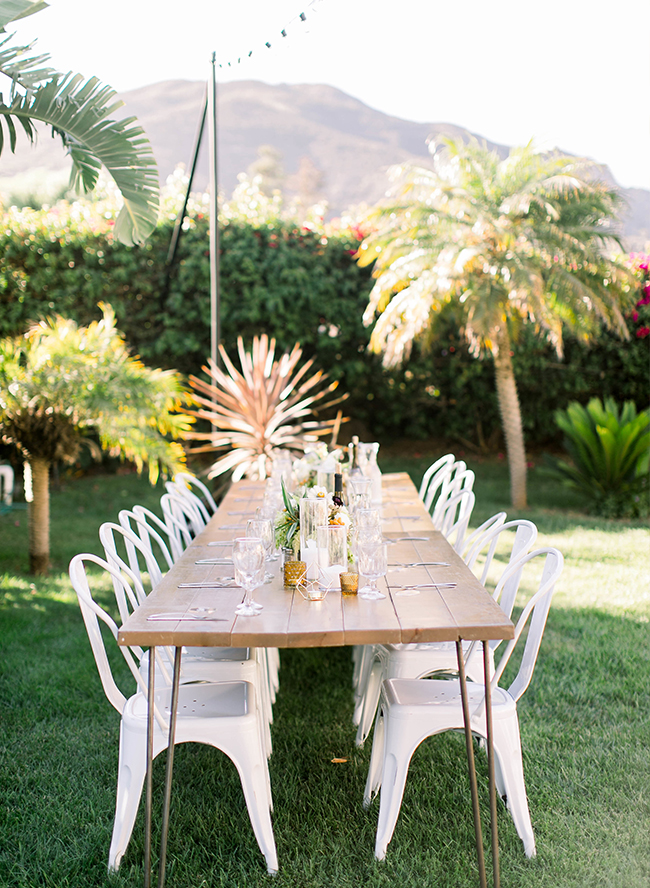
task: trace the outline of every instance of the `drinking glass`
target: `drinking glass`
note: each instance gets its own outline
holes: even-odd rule
[[[254,616],[260,613],[263,607],[252,600],[252,592],[261,583],[263,570],[265,553],[263,541],[258,537],[235,538],[233,545],[233,560],[236,583],[244,589],[245,595],[244,600],[235,609],[236,615]]]
[[[371,582],[358,591],[359,598],[378,600],[386,597],[377,587],[377,579],[387,574],[387,544],[374,540],[369,541],[365,540],[359,544],[359,573]]]
[[[317,532],[319,575],[320,582],[328,588],[340,588],[340,574],[347,569],[348,560],[347,553],[347,531],[345,526],[328,524],[318,527]]]
[[[253,537],[261,539],[264,549],[266,562],[270,561],[274,548],[274,535],[273,524],[271,520],[267,518],[256,518],[247,520],[246,537]],[[263,582],[270,583],[273,579],[273,575],[269,571],[265,572]]]

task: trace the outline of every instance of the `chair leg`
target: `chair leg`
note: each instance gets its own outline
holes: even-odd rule
[[[511,717],[504,719],[495,719],[494,726],[495,776],[499,795],[505,796],[507,807],[513,819],[517,832],[523,843],[526,856],[530,858],[536,855],[535,841],[526,794],[518,720],[516,712]]]
[[[373,737],[373,742],[371,755],[363,802],[364,808],[368,808],[379,790],[382,782],[382,776],[384,753],[384,738],[385,724],[383,711],[380,711],[376,721]]]
[[[242,743],[238,745],[238,758],[234,759],[240,778],[251,824],[259,847],[266,860],[268,872],[275,873],[278,869],[278,860],[270,814],[272,804],[266,759],[262,745],[251,736],[247,743],[242,737]],[[246,748],[245,755],[241,756],[242,746]],[[242,767],[237,763],[241,757]]]
[[[120,729],[118,775],[115,818],[109,852],[108,867],[109,871],[117,870],[129,843],[137,814],[146,772],[146,747],[141,738],[128,733],[122,723]]]
[[[412,738],[404,738],[404,724],[402,720],[398,731],[393,730],[389,714],[385,723],[383,768],[380,798],[380,806],[375,847],[375,858],[382,861],[385,857],[387,847],[392,838],[401,807],[410,761],[415,749],[422,738],[420,735],[414,743]]]
[[[365,687],[365,691],[362,700],[361,710],[355,742],[357,746],[362,747],[368,735],[375,717],[380,696],[384,669],[382,663],[379,659],[375,659],[372,664]]]

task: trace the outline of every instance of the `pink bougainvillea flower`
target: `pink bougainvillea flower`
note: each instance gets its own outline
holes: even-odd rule
[[[650,335],[650,327],[645,326],[638,329],[636,334],[637,338],[644,338]]]

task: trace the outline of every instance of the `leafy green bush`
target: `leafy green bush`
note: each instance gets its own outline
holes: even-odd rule
[[[359,432],[386,442],[396,438],[424,439],[434,437],[492,450],[500,445],[500,424],[491,358],[478,361],[468,352],[452,309],[448,309],[435,341],[417,343],[409,362],[396,371],[384,371],[379,357],[366,352],[371,329],[363,326],[362,317],[372,283],[370,268],[360,268],[353,257],[360,239],[352,232],[328,234],[279,220],[256,225],[232,219],[221,227],[221,339],[227,351],[234,352],[238,334],[248,347],[256,334],[269,333],[284,351],[300,340],[305,358],[311,358],[350,394],[345,413],[357,419]],[[197,210],[183,231],[174,268],[168,273],[166,262],[174,216],[170,212],[144,244],[130,248],[116,242],[112,234],[113,211],[106,204],[84,205],[80,203],[41,211],[9,212],[0,219],[0,337],[19,335],[34,319],[57,312],[84,325],[100,318],[99,301],[111,304],[127,341],[146,364],[198,375],[210,352],[209,243],[208,220]],[[650,337],[638,338],[634,318],[630,318],[631,340],[624,343],[605,331],[591,347],[567,335],[563,362],[531,330],[525,329],[513,357],[528,446],[556,444],[559,437],[552,414],[573,400],[585,401],[596,395],[645,406]]]
[[[586,407],[576,402],[571,403],[566,411],[558,410],[555,414],[557,424],[565,434],[565,447],[571,459],[570,463],[560,459],[549,459],[550,470],[560,477],[567,485],[583,494],[591,502],[594,513],[609,517],[643,517],[649,514],[650,498],[648,475],[650,460],[650,411],[646,410],[638,413],[633,402],[627,402],[620,408],[612,398],[606,399],[604,404],[597,398],[592,398]]]

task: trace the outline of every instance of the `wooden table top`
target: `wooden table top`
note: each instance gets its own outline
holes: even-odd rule
[[[232,485],[216,514],[201,534],[196,538],[156,588],[119,630],[118,644],[147,646],[312,647],[380,643],[400,643],[513,638],[513,625],[431,521],[407,473],[383,475],[383,527],[385,538],[395,541],[389,546],[389,562],[442,561],[450,565],[401,569],[392,568],[377,584],[388,596],[382,600],[366,600],[331,590],[322,602],[307,601],[297,591],[283,587],[278,561],[269,565],[275,580],[256,589],[253,598],[265,608],[257,617],[237,617],[233,611],[244,595],[240,587],[178,588],[183,582],[207,582],[217,577],[234,575],[232,564],[196,565],[198,559],[230,557],[230,547],[208,544],[245,535],[245,522],[262,500],[264,483],[245,480]],[[185,613],[192,608],[212,608],[221,621],[147,621],[155,613]],[[414,595],[400,595],[397,584],[456,582],[455,588],[427,588]],[[408,541],[402,539],[409,536],[421,538]]]

